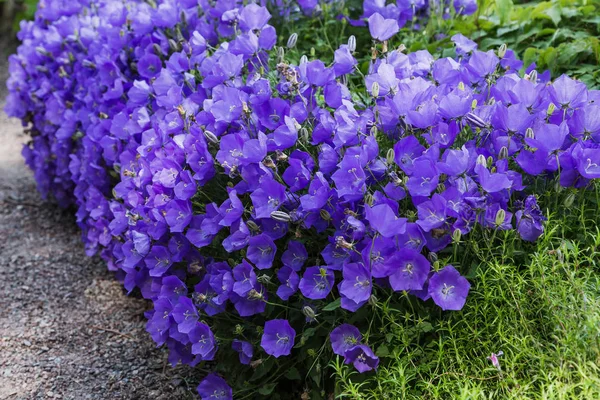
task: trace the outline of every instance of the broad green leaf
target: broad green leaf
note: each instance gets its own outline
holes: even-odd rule
[[[556,25],[557,27],[561,20],[561,10],[559,6],[555,5],[552,6],[552,7],[545,11],[546,15],[548,15],[555,25]]]
[[[277,385],[277,383],[272,383],[265,385],[258,390],[259,393],[266,396],[271,394]]]
[[[322,311],[332,311],[340,307],[341,305],[341,298],[337,298],[337,299],[328,304],[324,307],[323,307]]]
[[[297,368],[296,367],[292,367],[286,372],[285,377],[290,380],[301,380],[301,376]]]
[[[500,21],[501,24],[505,24],[507,22],[513,7],[513,3],[512,0],[495,0],[496,8]]]

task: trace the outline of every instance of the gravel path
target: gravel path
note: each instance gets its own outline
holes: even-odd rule
[[[86,258],[72,213],[42,201],[37,193],[32,175],[21,160],[20,149],[26,138],[22,135],[19,121],[7,118],[0,110],[0,399],[192,399],[199,379],[198,371],[185,367],[172,368],[166,364],[166,352],[155,348],[150,336],[144,330],[145,321],[143,315],[148,306],[146,301],[125,296],[120,285],[107,270],[100,258]],[[3,109],[5,93],[4,85],[6,72],[4,59],[0,56],[0,109]]]

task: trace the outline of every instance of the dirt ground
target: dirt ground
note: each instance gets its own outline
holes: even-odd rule
[[[143,312],[149,307],[146,301],[125,296],[121,287],[100,259],[86,257],[72,213],[41,200],[30,172],[23,162],[19,151],[26,138],[21,132],[20,122],[0,113],[0,399],[196,399],[195,389],[200,379],[198,370],[180,366],[174,369],[166,364],[166,351],[155,348],[152,340],[145,330]],[[6,68],[6,56],[0,55],[0,110],[4,108]]]

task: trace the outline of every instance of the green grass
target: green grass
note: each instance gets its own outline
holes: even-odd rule
[[[598,277],[600,254],[596,193],[578,194],[577,203],[569,209],[559,205],[562,215],[551,214],[546,225],[546,232],[532,251],[523,257],[504,248],[480,264],[472,281],[471,293],[463,310],[433,316],[384,312],[386,339],[377,351],[382,358],[382,365],[376,374],[366,377],[353,373],[351,368],[333,362],[338,380],[338,398],[367,399],[600,399],[600,281]],[[500,360],[502,371],[495,369],[486,357],[500,351],[504,353]]]

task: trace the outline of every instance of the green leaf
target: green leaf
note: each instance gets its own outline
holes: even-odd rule
[[[292,367],[286,372],[285,377],[290,380],[301,380],[301,376],[297,368],[293,367]]]
[[[507,22],[511,12],[513,8],[513,4],[512,0],[496,0],[495,2],[496,6],[496,10],[501,24],[505,24]]]
[[[257,367],[249,381],[254,381],[258,380],[266,375],[272,368],[275,364],[275,360],[272,356],[263,361],[263,363]]]
[[[259,393],[263,395],[270,395],[273,391],[277,385],[277,383],[271,383],[266,385],[265,385],[258,390]]]
[[[553,5],[553,6],[545,11],[545,14],[550,17],[550,18],[557,27],[561,20],[561,12],[560,8],[556,5]]]
[[[331,311],[335,310],[341,306],[341,298],[337,298],[337,299],[323,307],[322,311]]]
[[[430,332],[433,330],[433,327],[431,323],[429,322],[422,322],[419,326],[420,330],[425,333]]]
[[[381,344],[377,349],[375,354],[379,357],[388,357],[390,354],[389,348],[384,344]]]

